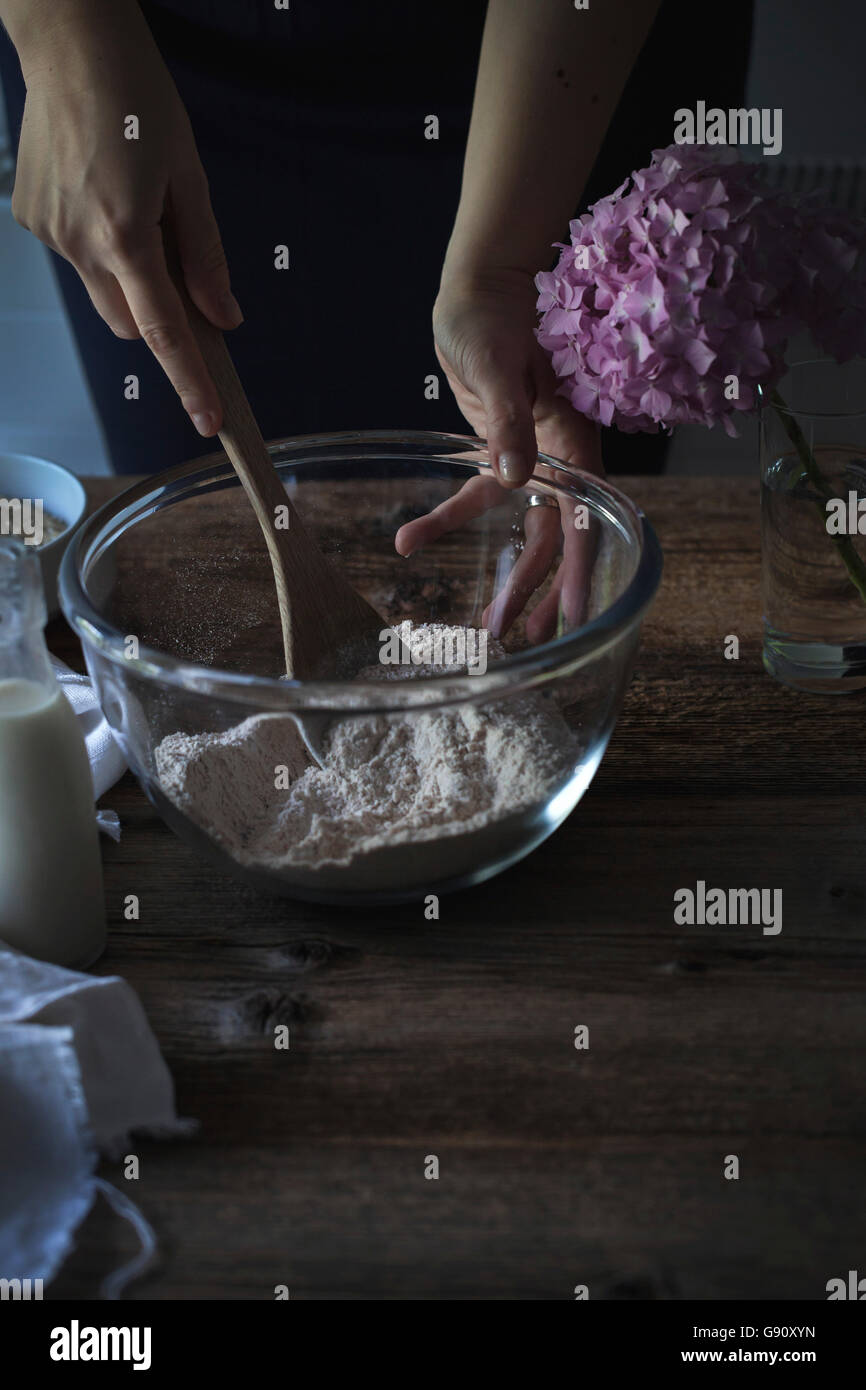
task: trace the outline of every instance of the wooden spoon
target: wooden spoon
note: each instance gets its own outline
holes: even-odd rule
[[[198,309],[188,295],[168,235],[165,252],[201,355],[216,387],[223,409],[223,424],[218,436],[242,483],[263,531],[274,575],[281,622],[286,672],[289,677],[304,680],[334,676],[340,650],[366,652],[390,626],[354,589],[320,551],[304,527],[279,478],[221,332]],[[294,717],[310,754],[323,766],[322,738],[330,716],[314,714]]]

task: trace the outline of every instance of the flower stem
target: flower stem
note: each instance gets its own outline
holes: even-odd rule
[[[779,391],[774,389],[771,399],[783,426],[796,450],[805,473],[819,494],[819,499],[813,499],[822,519],[823,526],[826,532],[826,504],[834,495],[832,489],[820,469],[796,418],[788,409]],[[848,535],[832,535],[827,531],[829,540],[835,545],[854,587],[866,604],[866,565]]]

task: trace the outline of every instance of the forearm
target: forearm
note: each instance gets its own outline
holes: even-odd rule
[[[563,238],[626,81],[658,9],[659,0],[592,0],[588,10],[576,10],[571,0],[490,0],[482,48],[459,207],[445,263],[446,277],[475,276],[492,268],[533,274],[550,263],[552,243]]]
[[[102,49],[110,43],[114,51],[119,41],[128,46],[133,57],[139,45],[153,46],[153,39],[136,0],[0,0],[0,18],[17,50],[25,81],[42,68],[59,60],[72,65],[82,52],[97,59]]]

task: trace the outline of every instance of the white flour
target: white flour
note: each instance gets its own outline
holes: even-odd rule
[[[512,838],[518,848],[520,815],[543,804],[572,774],[580,755],[579,741],[551,701],[535,694],[395,718],[365,716],[336,722],[328,732],[325,769],[311,766],[292,719],[276,714],[253,716],[224,733],[168,735],[155,750],[158,783],[169,800],[241,865],[283,873],[293,881],[332,883],[336,887],[397,891],[411,883],[454,877],[472,870],[491,849],[506,852]],[[391,666],[367,667],[358,677],[390,680],[461,671],[459,666]],[[416,627],[412,645],[447,631],[440,624]],[[503,652],[489,639],[489,655],[494,662]]]

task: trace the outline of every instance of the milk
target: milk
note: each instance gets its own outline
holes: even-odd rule
[[[41,630],[46,617],[38,563],[19,543],[0,538],[0,940],[31,956],[63,966],[81,968],[91,964],[104,950],[106,935],[101,860],[93,800],[93,784],[85,743],[74,712],[56,682]]]
[[[0,679],[0,939],[29,955],[61,965],[81,968],[94,962],[105,946],[105,921],[101,861],[93,801],[93,787],[88,757],[75,715],[56,683],[53,691],[33,680]]]

